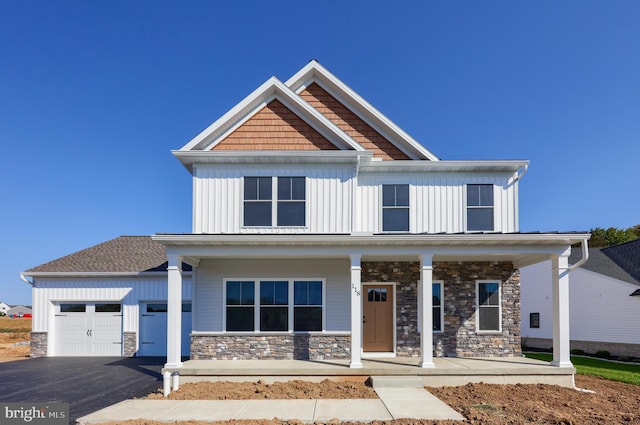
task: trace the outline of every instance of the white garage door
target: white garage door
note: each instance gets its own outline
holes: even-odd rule
[[[157,302],[147,302],[141,304],[140,331],[140,342],[138,356],[166,356],[167,352],[167,303]],[[182,344],[181,351],[183,356],[188,356],[190,352],[191,310],[191,302],[186,302],[182,304],[182,317],[181,324]]]
[[[55,355],[60,356],[122,356],[122,304],[110,302],[82,303],[74,302],[72,303],[61,303],[56,306],[55,323]]]

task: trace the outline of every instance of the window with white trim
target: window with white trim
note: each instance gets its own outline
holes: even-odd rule
[[[440,282],[432,282],[432,302],[433,332],[443,332],[443,316],[444,312],[443,299],[443,284]]]
[[[246,176],[244,180],[244,190],[243,225],[248,227],[253,226],[279,226],[284,227],[305,226],[306,218],[306,177],[254,177]]]
[[[433,332],[444,332],[444,282],[440,280],[432,282],[432,322]],[[421,332],[422,322],[422,285],[418,285],[418,331]]]
[[[476,281],[477,305],[477,318],[476,323],[477,331],[482,332],[501,332],[501,310],[500,281]]]
[[[493,191],[495,187],[491,184],[467,184],[467,202],[466,206],[467,218],[467,231],[494,231],[494,196]]]
[[[382,231],[409,231],[409,184],[387,184],[382,186]]]
[[[225,280],[225,330],[229,332],[299,332],[322,331],[324,327],[324,281],[319,279],[267,279],[245,280]]]

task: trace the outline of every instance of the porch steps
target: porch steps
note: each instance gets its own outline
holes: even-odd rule
[[[441,420],[465,420],[465,417],[447,405],[425,390],[422,377],[418,376],[372,376],[371,378],[373,387],[380,399],[387,409],[392,417],[396,419],[402,418]]]

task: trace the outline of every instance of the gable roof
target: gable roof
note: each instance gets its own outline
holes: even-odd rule
[[[405,159],[439,161],[437,157],[427,150],[323,67],[314,59],[285,83],[273,76],[239,103],[177,151],[172,152],[189,170],[195,161],[193,152],[203,152],[223,149],[218,147],[231,134],[258,114],[273,101],[277,101],[338,149],[373,154],[382,159]],[[341,105],[340,113],[350,115],[351,126],[345,126],[343,122],[337,122],[331,119],[336,117],[335,110],[333,115],[326,114],[315,107],[301,94],[311,86],[316,86]],[[355,139],[369,142],[371,138],[375,139],[374,143],[365,147]],[[361,137],[363,127],[369,137]],[[284,150],[291,150],[292,146],[288,145]],[[392,154],[385,157],[381,152]],[[383,145],[383,149],[375,149]]]
[[[640,239],[638,239],[633,241],[605,248],[602,251],[605,255],[618,265],[636,280],[640,282]]]
[[[405,132],[388,118],[315,60],[311,60],[307,65],[286,81],[286,85],[299,94],[314,83],[318,85],[359,117],[369,125],[408,155],[412,159],[423,159],[435,161],[440,159]]]
[[[630,262],[633,258],[633,247],[623,247],[628,244],[623,244],[612,247],[604,248],[589,248],[589,257],[586,263],[581,266],[581,268],[610,277],[629,283],[640,286],[640,280],[630,273],[633,269],[609,255],[611,251],[610,248],[622,248],[614,250],[617,256]],[[579,250],[572,250],[569,260],[569,264],[574,264],[580,259],[582,254]],[[635,267],[639,267],[640,257],[636,253],[635,260]]]
[[[160,271],[166,271],[167,265],[167,259],[164,246],[156,241],[152,240],[150,236],[121,236],[116,238],[73,253],[27,270],[24,274],[30,276],[41,276],[51,274],[80,274],[84,273],[97,274],[104,273],[135,274],[143,272]],[[185,265],[182,270],[191,270]]]

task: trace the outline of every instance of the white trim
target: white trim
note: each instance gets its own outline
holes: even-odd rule
[[[498,224],[499,220],[498,213],[498,208],[496,208],[496,198],[500,195],[497,191],[496,184],[492,183],[465,183],[463,193],[464,206],[463,223],[463,228],[468,232],[474,233],[481,232],[494,232],[499,228]],[[470,208],[473,209],[486,209],[491,208],[493,212],[493,228],[489,229],[485,229],[471,230],[468,229],[468,212]],[[492,186],[492,192],[493,202],[491,207],[487,206],[468,206],[468,185],[481,186],[483,185],[488,186]]]
[[[246,335],[254,334],[263,336],[270,334],[276,335],[291,334],[326,334],[326,278],[299,277],[291,278],[269,277],[250,278],[236,277],[233,278],[223,278],[222,311],[222,332],[216,332],[194,333],[192,334],[233,335],[231,334]],[[260,331],[260,291],[259,287],[261,281],[288,281],[288,299],[287,308],[288,316],[287,331]],[[317,281],[321,282],[322,298],[322,330],[318,331],[294,331],[294,312],[295,308],[294,285],[296,281]],[[226,331],[226,316],[227,306],[226,302],[227,282],[254,282],[254,329],[251,331]]]
[[[484,279],[480,280],[475,280],[475,308],[476,324],[475,328],[477,334],[483,335],[500,334],[502,333],[502,284],[501,280],[491,279]],[[480,310],[481,306],[479,304],[479,285],[483,283],[498,283],[498,330],[480,330]],[[483,308],[487,308],[486,306]]]
[[[444,299],[445,285],[444,280],[432,280],[432,288],[434,284],[440,284],[441,291],[440,295],[441,299],[441,305],[440,318],[441,330],[432,330],[433,334],[444,334],[444,306],[445,308]],[[417,289],[418,289],[417,295],[418,297],[417,301],[418,315],[418,324],[417,328],[419,334],[422,332],[422,322],[421,318],[422,314],[422,299],[421,295],[422,289],[422,285],[419,284]],[[432,314],[433,310],[434,305],[432,305]]]
[[[391,183],[387,182],[379,185],[378,192],[379,206],[380,210],[378,228],[381,233],[411,233],[413,228],[412,223],[412,185],[409,183]],[[384,214],[385,208],[390,209],[408,209],[408,230],[384,230]],[[408,192],[408,206],[384,206],[384,186],[407,186]]]
[[[309,192],[309,177],[305,175],[245,175],[241,177],[240,192],[240,200],[241,204],[240,209],[240,228],[243,230],[264,228],[272,230],[277,229],[291,229],[308,230],[310,217],[308,196]],[[305,224],[289,226],[283,225],[278,225],[278,203],[282,201],[285,202],[288,200],[280,200],[278,197],[278,187],[280,178],[303,178],[305,183],[305,197],[303,201],[305,205]],[[269,201],[271,204],[271,225],[244,225],[245,202],[262,202],[266,203],[266,200],[246,200],[244,190],[246,178],[271,178],[271,198]],[[301,202],[301,200],[289,200],[289,202]]]
[[[364,121],[372,127],[403,152],[414,159],[425,159],[433,161],[439,160],[436,156],[425,148],[369,103],[315,60],[311,60],[308,64],[287,80],[285,84],[293,90],[299,93],[312,83],[316,83],[337,99]]]
[[[393,310],[392,314],[393,322],[393,350],[390,352],[364,352],[364,326],[362,326],[361,333],[361,354],[363,358],[370,357],[395,357],[397,352],[397,305],[396,292],[397,282],[385,282],[373,281],[371,282],[362,282],[362,295],[361,299],[362,305],[362,312],[364,312],[364,304],[366,295],[365,286],[371,286],[380,285],[392,286],[393,298]]]

